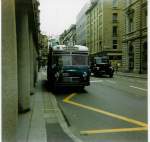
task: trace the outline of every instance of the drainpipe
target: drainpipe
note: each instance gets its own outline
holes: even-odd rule
[[[140,0],[140,67],[139,74],[143,73],[142,72],[142,0]]]

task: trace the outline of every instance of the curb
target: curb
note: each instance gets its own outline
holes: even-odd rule
[[[66,134],[75,142],[83,142],[78,138],[69,130],[67,122],[66,122],[64,117],[59,107],[58,106],[56,98],[52,93],[50,96],[51,101],[52,99],[52,104],[54,107],[54,109],[55,107],[57,111],[56,112],[56,116],[58,120],[60,125]]]
[[[123,76],[136,78],[147,79],[147,77],[142,76],[144,77],[136,75],[130,75],[119,73],[115,74],[116,75]]]

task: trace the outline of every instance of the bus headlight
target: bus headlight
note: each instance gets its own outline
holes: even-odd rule
[[[101,67],[96,67],[97,70],[101,69],[99,68]]]
[[[87,72],[84,72],[83,74],[83,78],[86,79],[87,75]]]
[[[109,69],[114,70],[113,67],[110,66]]]
[[[55,75],[54,75],[57,80],[58,80],[59,76],[59,74],[60,73],[56,72]]]

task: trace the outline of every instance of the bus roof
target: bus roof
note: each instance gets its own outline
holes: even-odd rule
[[[76,52],[80,51],[84,51],[87,52],[88,51],[88,47],[79,45],[70,46],[62,45],[57,45],[52,47],[53,51],[78,51]]]
[[[75,45],[73,46],[77,48],[81,51],[88,51],[88,47],[86,46],[79,45]]]
[[[57,46],[53,46],[52,49],[55,51],[63,51],[66,47],[66,45],[55,45]]]

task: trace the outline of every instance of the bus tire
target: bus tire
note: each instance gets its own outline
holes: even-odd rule
[[[113,74],[109,74],[109,77],[112,78],[113,76]]]
[[[85,86],[79,86],[79,90],[82,91],[84,90]]]

